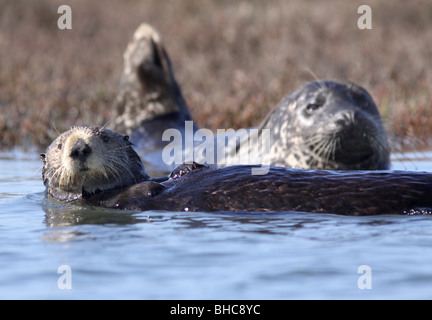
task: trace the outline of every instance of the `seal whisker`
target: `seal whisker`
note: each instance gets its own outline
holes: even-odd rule
[[[329,162],[331,154],[335,139],[332,137],[329,138],[331,139],[327,139],[322,151],[322,156],[324,161],[324,165],[327,166]]]
[[[372,170],[389,168],[390,163],[387,136],[384,130],[379,112],[374,102],[368,93],[357,85],[351,82],[341,82],[326,80],[318,80],[309,82],[295,90],[281,101],[279,105],[270,113],[259,127],[271,130],[273,142],[269,158],[276,163],[282,163],[289,167],[308,169],[357,170]],[[373,136],[378,143],[364,139],[366,136]],[[311,164],[311,158],[316,160]],[[369,156],[369,154],[376,154],[376,156]],[[369,158],[366,163],[365,157]],[[382,146],[377,147],[377,143]]]
[[[334,160],[336,157],[336,151],[338,147],[339,144],[340,146],[340,137],[336,136],[333,136],[331,140],[331,144],[329,150],[327,158],[327,164],[329,163],[330,157]]]

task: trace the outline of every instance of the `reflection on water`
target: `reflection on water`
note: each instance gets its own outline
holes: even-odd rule
[[[85,224],[114,224],[121,225],[132,224],[140,222],[143,222],[143,220],[134,216],[132,212],[93,207],[85,207],[71,203],[60,203],[53,200],[47,199],[41,208],[46,212],[45,218],[45,222],[48,227],[57,228]]]

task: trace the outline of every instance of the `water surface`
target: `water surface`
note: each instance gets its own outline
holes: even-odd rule
[[[158,212],[130,212],[66,205],[45,201],[41,176],[41,163],[35,153],[8,152],[0,154],[0,299],[227,299],[432,299],[432,216],[392,216],[358,217],[297,213],[261,214]],[[432,153],[394,156],[394,169],[432,171]],[[358,281],[364,274],[358,273],[359,267],[365,265],[371,268],[368,281],[372,289],[359,289]],[[59,266],[68,266],[72,276],[63,282],[64,273],[58,273]],[[71,284],[70,290],[61,284]]]

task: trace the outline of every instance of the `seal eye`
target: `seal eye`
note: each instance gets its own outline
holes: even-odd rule
[[[320,108],[323,105],[316,103],[312,103],[307,105],[306,110],[309,114],[311,114]]]

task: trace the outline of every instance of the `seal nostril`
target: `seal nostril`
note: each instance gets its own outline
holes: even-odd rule
[[[344,111],[342,112],[341,112],[336,115],[336,119],[333,121],[342,129],[348,129],[348,128],[352,129],[353,125],[354,127],[357,121],[356,116],[356,112],[352,111]]]
[[[85,161],[89,154],[90,155],[91,154],[91,150],[90,146],[83,141],[84,140],[79,139],[75,144],[72,149],[70,155],[73,159],[77,159],[83,161]]]

